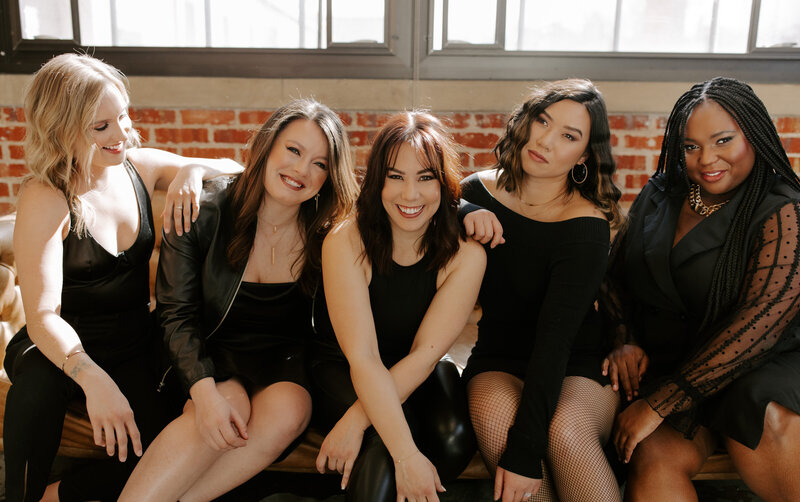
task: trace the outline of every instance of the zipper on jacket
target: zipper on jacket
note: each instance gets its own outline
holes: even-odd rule
[[[228,314],[231,308],[237,294],[243,281],[243,277],[244,269],[239,277],[237,285],[225,311],[225,312],[217,325],[204,339],[207,340],[217,331],[224,321]],[[157,392],[161,392],[165,385],[165,381],[167,376],[172,369],[174,365],[170,365],[164,373],[157,387]]]

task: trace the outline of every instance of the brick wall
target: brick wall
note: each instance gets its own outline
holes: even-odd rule
[[[187,156],[228,157],[241,161],[249,135],[268,118],[270,112],[259,110],[148,108],[133,108],[131,114],[145,146],[161,148]],[[623,201],[631,202],[656,166],[666,117],[661,114],[611,114],[610,119],[613,151],[618,163],[617,183],[623,191]],[[487,112],[483,113],[446,113],[440,115],[448,124],[461,149],[464,172],[468,173],[493,164],[492,148],[502,132],[507,112]],[[23,145],[25,123],[22,109],[18,107],[0,107],[0,214],[6,214],[14,210],[14,202],[19,189],[20,179],[26,173]],[[348,131],[358,167],[364,167],[370,142],[375,132],[384,122],[388,114],[359,111],[342,111],[340,115]],[[800,171],[800,117],[776,117],[775,122],[795,170]]]

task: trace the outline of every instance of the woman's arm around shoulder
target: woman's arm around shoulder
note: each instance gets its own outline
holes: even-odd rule
[[[150,195],[156,190],[167,190],[164,209],[162,213],[165,233],[169,233],[174,219],[176,232],[180,235],[184,231],[188,231],[198,214],[202,181],[220,176],[238,174],[242,172],[242,166],[230,159],[189,158],[154,148],[137,148],[127,151],[127,158],[133,163],[143,180]]]

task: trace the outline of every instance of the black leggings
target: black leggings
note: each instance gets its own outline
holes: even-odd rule
[[[476,440],[470,423],[465,391],[454,363],[442,361],[438,363],[432,373],[403,404],[403,410],[416,444],[424,455],[433,463],[443,483],[456,478],[468,464],[476,450]],[[361,450],[352,470],[346,497],[347,502],[392,502],[396,500],[395,472],[393,460],[374,427],[369,427],[365,432]],[[315,361],[311,370],[315,388],[314,401],[314,423],[328,432],[356,400],[357,396],[351,382],[348,363],[336,361]]]
[[[26,337],[11,344],[6,358],[8,374],[12,381],[7,397],[4,420],[4,452],[6,471],[5,489],[7,502],[39,502],[47,485],[51,467],[59,445],[67,406],[74,398],[85,399],[81,388],[43,355]],[[144,448],[148,446],[170,419],[163,396],[156,392],[158,373],[154,358],[143,354],[111,367],[102,367],[115,382],[131,406]],[[116,500],[138,459],[129,442],[127,462],[120,463],[117,457],[87,462],[67,474],[60,482],[59,497],[62,502],[84,500]]]

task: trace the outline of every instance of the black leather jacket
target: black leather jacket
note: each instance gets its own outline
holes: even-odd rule
[[[163,331],[165,343],[173,364],[187,390],[200,379],[213,376],[215,371],[214,365],[205,348],[205,339],[213,334],[221,324],[232,304],[241,283],[244,270],[233,270],[226,258],[226,248],[232,236],[233,222],[228,194],[230,188],[226,187],[206,196],[201,205],[198,219],[193,223],[190,231],[178,236],[174,231],[163,235],[156,281],[156,291],[158,320]]]

